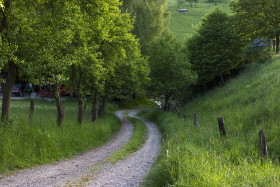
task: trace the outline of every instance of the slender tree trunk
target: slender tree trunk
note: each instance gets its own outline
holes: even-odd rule
[[[56,90],[55,95],[57,110],[57,125],[60,127],[62,127],[62,124],[64,120],[64,107],[62,103],[61,97],[59,93],[60,93],[60,85],[58,84],[56,84],[55,89]],[[53,92],[53,91],[52,87],[50,91]]]
[[[34,105],[34,101],[32,98],[30,105],[29,119],[29,122],[32,123],[33,119]]]
[[[96,87],[94,90],[94,93],[93,103],[92,110],[92,120],[93,122],[97,119],[98,109],[98,105],[97,107],[98,101],[98,91]]]
[[[280,53],[279,52],[279,31],[277,31],[276,34],[276,54]]]
[[[105,114],[106,106],[106,100],[108,99],[104,98],[103,99],[100,106],[98,116],[99,114],[99,118],[103,118],[104,114]]]
[[[169,100],[170,96],[169,95],[165,95],[165,102],[164,107],[164,111],[167,111],[168,107]]]
[[[82,125],[83,121],[86,108],[86,104],[84,102],[82,98],[78,98],[78,122],[81,126]]]
[[[2,107],[2,115],[1,117],[2,121],[9,120],[10,114],[10,110],[11,94],[13,87],[14,84],[16,79],[16,64],[15,66],[14,62],[10,61],[9,63],[8,76],[6,80],[6,82],[4,88],[3,94]]]
[[[220,77],[222,85],[226,84],[225,83],[224,80],[223,75],[220,75]]]
[[[57,125],[60,127],[62,127],[62,124],[64,120],[64,107],[62,103],[62,101],[60,95],[57,96],[56,94],[55,100],[56,98],[57,113]]]

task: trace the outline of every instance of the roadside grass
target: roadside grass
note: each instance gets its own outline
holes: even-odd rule
[[[114,164],[120,160],[122,160],[128,156],[130,154],[140,149],[144,144],[146,140],[147,132],[147,128],[145,124],[139,120],[135,118],[129,117],[126,118],[133,123],[134,130],[133,135],[130,141],[126,144],[124,146],[122,149],[114,153],[108,158],[107,158],[105,162],[110,162],[113,164]]]
[[[231,80],[223,87],[216,88],[182,107],[180,111],[188,117],[186,122],[169,112],[165,113],[157,112],[153,109],[140,111],[140,114],[145,117],[156,122],[163,133],[163,144],[161,153],[157,162],[147,178],[146,186],[280,186],[280,166],[279,162],[280,152],[280,127],[279,123],[280,119],[280,91],[279,87],[280,83],[280,57],[276,57],[270,62],[263,64],[252,64],[242,73],[235,79]],[[269,157],[267,161],[261,158],[259,148],[259,137],[258,133],[263,128],[266,133]],[[220,137],[217,119],[218,115],[224,117],[225,127],[227,135],[224,139]],[[197,112],[199,125],[196,129],[194,126],[193,117],[194,112]]]
[[[193,3],[193,5],[191,8],[191,4],[187,1],[179,7],[178,6],[178,0],[168,0],[167,7],[167,11],[168,9],[171,13],[170,24],[170,29],[173,33],[178,41],[183,42],[187,36],[192,34],[194,31],[194,27],[200,23],[202,17],[203,17],[208,13],[212,12],[215,7],[219,7],[222,10],[229,14],[231,14],[232,13],[230,9],[229,4],[230,1],[226,0],[217,1],[217,3],[215,6],[215,2],[209,3],[209,1],[207,0],[201,0],[197,3]],[[181,13],[180,14],[179,9],[186,9],[189,11],[185,12]]]
[[[109,110],[103,119],[99,119],[94,123],[86,119],[84,123],[81,127],[77,122],[77,105],[76,101],[72,99],[63,101],[65,108],[65,120],[62,128],[57,127],[56,122],[56,106],[54,101],[40,100],[35,100],[34,116],[32,125],[28,122],[28,118],[30,103],[30,99],[25,100],[11,100],[11,121],[7,123],[0,122],[0,173],[47,163],[67,158],[79,153],[101,145],[110,139],[110,137],[118,131],[121,126],[120,121],[112,112],[118,108],[113,105],[108,105],[107,109]],[[88,113],[91,108],[88,107]]]

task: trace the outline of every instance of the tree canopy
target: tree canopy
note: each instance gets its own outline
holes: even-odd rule
[[[177,42],[174,37],[170,32],[166,31],[160,36],[155,38],[149,45],[149,55],[150,67],[151,89],[158,95],[165,95],[165,110],[166,108],[170,97],[176,93],[180,92],[184,88],[194,84],[196,80],[196,74],[192,71],[190,62],[188,63],[186,56],[183,52],[180,43]]]
[[[258,37],[262,37],[275,38],[276,40],[276,53],[279,53],[280,17],[280,0],[240,0],[238,1],[232,1],[230,5],[232,9],[235,14],[234,18],[235,26],[242,35],[244,37],[248,40],[252,41]]]
[[[215,10],[202,19],[201,23],[198,27],[196,33],[190,38],[188,40],[186,44],[188,56],[191,63],[198,76],[197,85],[203,85],[212,80],[217,76],[221,76],[221,77],[231,69],[235,68],[240,62],[242,57],[242,44],[239,37],[236,33],[234,28],[231,23],[228,15],[224,12],[219,9],[215,9]]]

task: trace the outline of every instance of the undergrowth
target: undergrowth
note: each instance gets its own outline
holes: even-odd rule
[[[225,86],[216,88],[182,107],[181,112],[187,115],[187,120],[181,119],[169,112],[156,112],[154,109],[150,110],[142,111],[142,115],[156,122],[163,133],[163,145],[161,153],[155,166],[147,179],[146,186],[167,186],[171,185],[178,186],[280,186],[280,166],[279,162],[280,152],[280,127],[279,123],[280,119],[280,91],[279,87],[280,81],[280,57],[264,64],[253,64],[237,78],[228,82]],[[259,137],[258,133],[262,128],[266,132],[268,151],[268,160],[264,160],[260,155],[259,142]],[[219,116],[225,117],[224,118],[227,135],[224,139],[220,137],[217,118]],[[193,116],[194,112],[197,112],[199,125],[198,128],[194,127]]]
[[[0,123],[0,173],[6,172],[11,170],[29,167],[36,165],[47,163],[57,160],[68,158],[78,153],[83,152],[100,145],[109,140],[112,135],[120,129],[120,122],[112,112],[117,108],[112,105],[107,106],[108,111],[104,119],[98,119],[94,124],[90,120],[86,120],[81,127],[77,122],[77,103],[73,100],[64,100],[65,110],[65,120],[62,128],[57,127],[56,122],[56,106],[54,101],[39,100],[35,100],[34,116],[32,125],[28,121],[28,116],[29,112],[30,100],[12,100],[11,105],[11,121],[8,123]]]

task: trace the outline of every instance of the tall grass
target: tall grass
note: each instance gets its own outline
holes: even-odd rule
[[[280,81],[280,59],[279,57],[265,64],[253,64],[237,78],[228,82],[224,87],[217,88],[185,105],[182,109],[183,113],[187,114],[188,118],[186,122],[169,113],[147,113],[146,115],[158,123],[163,133],[163,148],[159,160],[147,180],[147,186],[163,186],[167,185],[182,186],[280,186],[280,165],[278,159],[280,156],[280,127],[279,123],[280,119],[280,91],[279,87]],[[260,155],[258,134],[261,129],[266,130],[269,157],[267,161],[263,160]],[[219,116],[223,116],[225,121],[225,128],[228,135],[224,138],[220,138],[217,117]],[[195,128],[193,122],[193,113],[198,112],[199,127]]]
[[[100,119],[93,123],[86,120],[82,126],[78,125],[77,120],[77,105],[74,100],[64,101],[65,107],[65,120],[62,128],[57,127],[56,122],[56,107],[54,101],[36,100],[33,121],[32,125],[28,121],[28,117],[30,102],[30,100],[12,100],[11,107],[11,122],[7,123],[0,123],[0,173],[18,168],[24,168],[70,157],[80,152],[83,152],[92,148],[100,145],[109,140],[112,135],[120,129],[120,122],[114,115],[112,111],[115,107],[109,106],[111,111],[107,113],[104,119]]]

